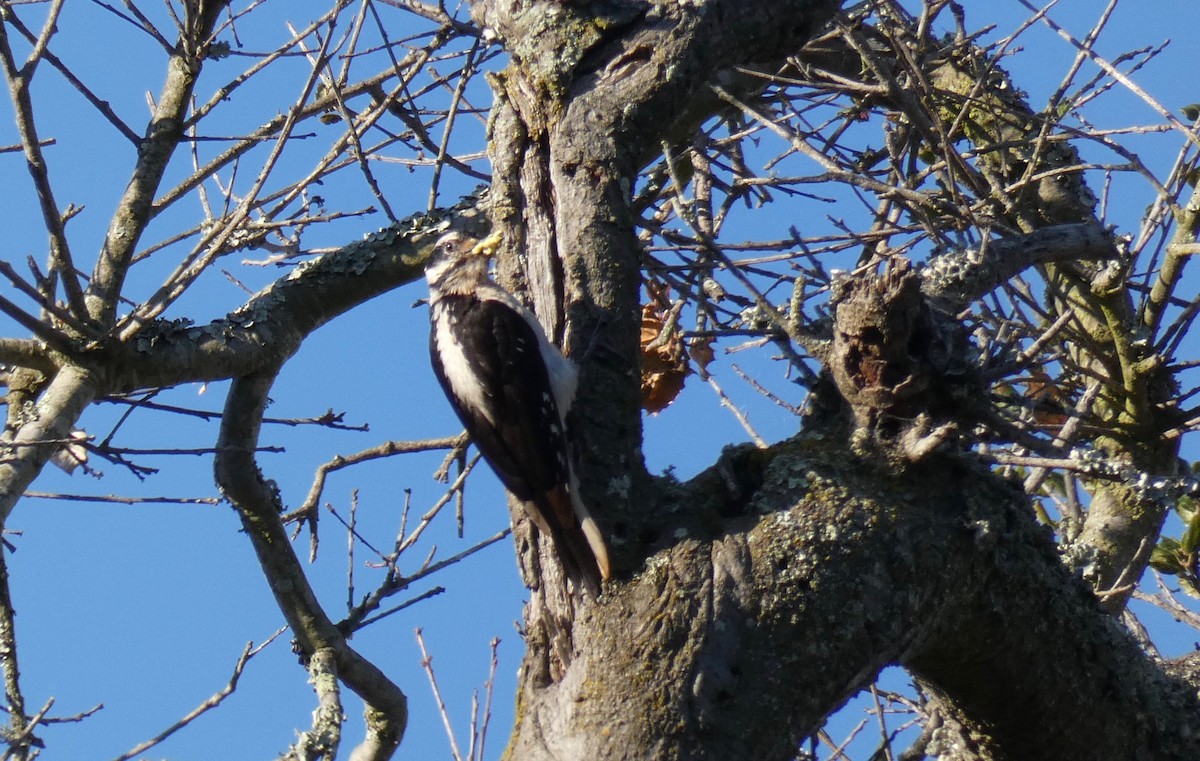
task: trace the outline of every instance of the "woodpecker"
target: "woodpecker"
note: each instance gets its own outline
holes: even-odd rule
[[[609,579],[611,572],[606,543],[580,496],[571,456],[565,420],[577,388],[577,368],[549,340],[535,316],[511,294],[489,278],[488,265],[500,240],[497,234],[481,242],[453,231],[438,239],[424,272],[430,288],[430,347],[433,369],[455,411],[483,456],[509,492],[522,502],[526,513],[540,531],[549,535],[570,576],[595,591],[600,579]]]

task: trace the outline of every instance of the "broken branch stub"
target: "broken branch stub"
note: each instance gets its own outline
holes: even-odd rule
[[[884,452],[888,458],[911,462],[922,459],[954,434],[974,385],[966,336],[958,322],[932,308],[921,291],[921,280],[909,261],[898,257],[891,260],[882,274],[866,273],[835,280],[832,296],[834,327],[828,367],[838,391],[849,406],[854,422],[853,443],[857,449]]]

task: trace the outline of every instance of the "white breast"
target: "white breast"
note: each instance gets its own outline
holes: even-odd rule
[[[494,424],[487,412],[488,408],[485,391],[469,364],[462,347],[455,339],[450,324],[450,318],[442,304],[436,302],[433,306],[434,312],[434,338],[438,355],[441,360],[446,377],[455,396],[472,409],[477,410]]]

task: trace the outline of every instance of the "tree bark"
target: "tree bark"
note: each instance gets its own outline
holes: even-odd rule
[[[507,757],[523,759],[793,759],[801,740],[818,728],[826,714],[873,680],[883,666],[897,662],[922,679],[939,708],[967,731],[934,733],[936,751],[954,759],[1195,758],[1199,747],[1189,727],[1200,703],[1186,681],[1165,675],[1100,607],[1086,584],[1064,570],[1047,529],[1036,524],[1018,484],[1005,483],[963,455],[937,456],[898,473],[847,456],[844,444],[826,437],[802,437],[764,452],[746,448],[723,467],[747,474],[763,467],[757,486],[744,479],[743,514],[727,518],[706,535],[693,531],[671,548],[656,553],[636,577],[613,588],[574,620],[575,657],[559,682],[523,692],[520,720]],[[730,512],[724,478],[715,468],[695,480],[659,510]],[[975,746],[958,747],[965,735]]]
[[[736,451],[683,487],[653,482],[642,467],[636,372],[640,261],[630,206],[631,185],[647,159],[698,125],[724,70],[753,62],[773,62],[793,53],[836,9],[829,2],[712,0],[662,5],[609,4],[600,16],[588,5],[482,0],[472,10],[478,22],[499,34],[513,60],[493,82],[497,96],[491,135],[494,217],[510,251],[501,268],[509,283],[526,291],[546,329],[584,362],[581,395],[570,422],[590,456],[582,464],[584,492],[612,541],[622,577],[597,600],[567,594],[558,564],[536,542],[518,541],[522,571],[531,590],[517,716],[507,759],[790,759],[825,717],[890,663],[904,665],[927,685],[946,732],[931,732],[928,748],[954,759],[1200,758],[1188,725],[1200,704],[1185,680],[1165,675],[1100,608],[1087,586],[1067,571],[1021,493],[962,455],[939,455],[899,469],[849,455],[845,439],[819,430],[772,449]],[[597,351],[581,352],[595,334]]]

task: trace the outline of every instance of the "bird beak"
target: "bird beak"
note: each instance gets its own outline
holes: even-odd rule
[[[493,257],[502,239],[501,232],[493,232],[491,235],[475,244],[471,251],[472,257],[483,257],[489,259]]]

